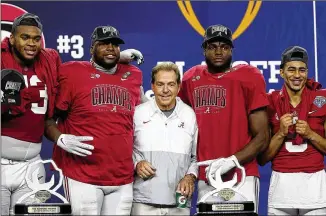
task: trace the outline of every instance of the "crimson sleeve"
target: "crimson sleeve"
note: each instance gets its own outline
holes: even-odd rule
[[[66,111],[70,108],[72,100],[73,100],[73,91],[74,85],[72,77],[70,77],[72,71],[71,71],[70,67],[63,64],[63,65],[59,67],[59,75],[58,80],[59,84],[57,96],[56,95],[55,107],[60,110]]]

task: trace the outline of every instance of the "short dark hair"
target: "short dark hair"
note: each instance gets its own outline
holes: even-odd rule
[[[175,63],[171,62],[163,62],[156,65],[156,66],[152,68],[151,79],[151,83],[154,84],[155,82],[155,76],[158,72],[163,70],[168,71],[174,71],[176,75],[177,79],[177,83],[179,84],[181,83],[181,79],[180,72],[178,67]]]

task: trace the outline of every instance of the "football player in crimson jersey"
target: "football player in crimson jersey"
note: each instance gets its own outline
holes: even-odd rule
[[[41,150],[42,137],[44,130],[44,125],[45,119],[53,114],[54,97],[57,84],[57,70],[61,63],[59,55],[54,49],[43,49],[41,44],[42,30],[42,25],[38,16],[28,13],[18,16],[14,21],[10,38],[5,38],[1,43],[1,69],[14,69],[23,74],[25,81],[26,88],[20,92],[21,100],[21,105],[9,105],[1,104],[2,115],[1,116],[1,170],[1,214],[6,215],[13,214],[13,207],[20,197],[32,191],[27,185],[25,181],[26,170],[29,164],[37,160],[41,159],[39,154]],[[39,182],[43,183],[45,179],[45,171],[42,163],[38,163],[32,170],[39,168],[38,178]],[[39,200],[31,198],[23,202],[37,202]]]
[[[259,162],[263,165],[272,160],[272,173],[269,191],[268,202],[268,215],[326,215],[326,174],[324,168],[324,157],[326,153],[325,125],[326,109],[326,89],[321,89],[321,85],[311,79],[307,79],[308,75],[308,56],[307,52],[304,48],[297,46],[293,46],[286,49],[282,55],[280,74],[284,81],[283,89],[268,94],[268,98],[270,102],[268,109],[269,117],[273,136],[268,147],[264,153],[260,155]]]
[[[141,103],[142,72],[137,67],[130,65],[123,65],[118,63],[120,50],[120,45],[125,43],[120,37],[118,30],[111,26],[100,26],[95,28],[92,37],[91,53],[92,57],[90,62],[74,61],[63,64],[59,70],[59,90],[55,101],[56,114],[59,118],[57,126],[54,120],[48,122],[47,131],[48,137],[56,143],[53,154],[53,159],[62,170],[65,177],[64,185],[66,196],[72,206],[73,215],[130,215],[133,197],[133,181],[134,169],[132,157],[133,141],[133,115],[135,106]]]
[[[21,100],[21,106],[1,104],[1,183],[1,215],[8,215],[13,213],[13,208],[18,199],[25,194],[32,191],[25,182],[25,176],[28,165],[31,163],[41,159],[40,155],[45,119],[53,115],[55,95],[58,84],[57,79],[57,71],[61,63],[59,55],[55,50],[47,48],[42,48],[42,25],[38,16],[30,13],[26,13],[16,18],[13,23],[12,32],[10,38],[5,38],[1,43],[1,69],[14,69],[22,73],[25,79],[26,88],[20,92]],[[128,63],[135,59],[140,63],[143,59],[140,52],[134,49],[130,49],[121,52],[123,63]],[[39,167],[38,179],[40,183],[44,183],[45,177],[44,167],[41,162],[31,169],[32,171]],[[38,202],[38,199],[30,199],[25,202]]]
[[[256,157],[267,145],[269,138],[268,120],[266,109],[268,102],[266,95],[265,82],[261,72],[255,67],[248,65],[239,65],[231,68],[233,46],[232,33],[228,28],[222,25],[215,25],[207,28],[205,34],[205,39],[202,45],[207,66],[201,65],[194,66],[185,73],[183,79],[179,96],[187,103],[192,106],[195,111],[198,123],[199,132],[198,145],[198,157],[199,165],[206,165],[210,164],[205,175],[205,167],[199,166],[198,198],[200,199],[205,193],[214,189],[209,184],[207,177],[215,174],[216,170],[221,167],[221,174],[224,179],[233,178],[235,163],[231,161],[224,163],[214,159],[231,157],[236,160],[246,168],[246,176],[245,183],[239,191],[249,199],[257,204],[259,188],[259,176],[258,165],[256,161]],[[215,160],[215,162],[210,161],[209,163],[203,162],[208,160]],[[217,179],[222,176],[216,176]]]

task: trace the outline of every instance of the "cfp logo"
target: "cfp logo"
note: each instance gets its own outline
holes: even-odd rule
[[[62,185],[63,179],[63,175],[61,169],[58,168],[54,161],[49,159],[50,160],[38,160],[30,164],[29,165],[26,172],[25,180],[27,184],[27,185],[32,191],[23,195],[17,202],[18,203],[23,203],[23,201],[27,198],[33,197],[34,194],[36,196],[34,197],[39,197],[44,198],[44,194],[50,194],[54,195],[60,199],[64,203],[68,203],[68,201],[60,194],[56,192]],[[52,174],[51,180],[48,182],[44,183],[40,183],[38,179],[39,169],[39,168],[35,169],[32,173],[32,167],[38,164],[39,163],[44,163],[42,164],[50,163],[52,164],[55,170],[59,172],[59,181],[57,185],[53,188],[54,184],[54,177]],[[45,198],[44,200],[39,200],[45,202],[46,200]],[[31,179],[29,179],[29,176],[31,176]]]

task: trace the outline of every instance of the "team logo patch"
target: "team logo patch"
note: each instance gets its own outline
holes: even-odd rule
[[[315,105],[319,108],[320,108],[325,105],[326,101],[326,98],[323,96],[316,96],[313,103]]]
[[[5,38],[10,36],[12,28],[12,25],[15,18],[23,14],[27,13],[27,11],[19,7],[12,4],[2,3],[1,4],[1,41]],[[42,36],[42,42],[41,44],[44,49],[45,47],[45,41],[43,33]]]
[[[200,79],[200,76],[198,74],[196,77],[195,75],[192,79],[192,81],[196,81]]]
[[[129,72],[127,72],[122,76],[121,80],[126,80],[128,77],[129,76],[131,75],[131,72],[127,71]]]
[[[92,73],[91,76],[92,79],[100,78],[100,74],[96,74]]]

